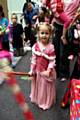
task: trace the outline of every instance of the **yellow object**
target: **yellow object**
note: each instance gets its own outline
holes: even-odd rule
[[[8,59],[7,58],[3,58],[1,59],[0,60],[0,74],[2,74],[3,78],[6,79],[7,78],[7,74],[4,73],[7,72],[7,73],[13,71],[13,69],[9,66],[10,64]]]

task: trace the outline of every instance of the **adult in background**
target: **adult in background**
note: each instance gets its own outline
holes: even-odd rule
[[[75,56],[76,58],[73,71],[70,77],[70,79],[76,78],[74,79],[80,79],[80,10],[79,8],[76,14],[76,16],[74,22],[70,28],[69,32],[70,30],[70,37],[71,47],[70,51],[71,49],[69,59],[74,60]]]
[[[34,7],[36,3],[35,3],[30,0],[26,0],[26,2],[24,4],[22,10],[24,14],[24,12],[28,3],[31,2],[33,5]]]
[[[62,17],[58,16],[59,14],[56,13],[60,13],[60,16],[62,12],[63,14],[66,9],[66,13],[67,12],[69,13],[66,15],[70,15],[68,17],[69,19],[72,18],[73,20],[74,14],[75,14],[77,9],[79,5],[78,6],[79,1],[76,1],[77,3],[75,7],[75,4],[74,5],[72,0],[71,0],[69,4],[66,5],[66,1],[64,0],[64,4],[62,0],[56,0],[56,5],[54,1],[55,0],[52,0],[48,2],[48,0],[47,1],[43,0],[43,2],[46,2],[49,7],[50,7],[52,11],[54,16],[54,20],[55,34],[53,41],[54,45],[55,45],[56,53],[56,61],[57,67],[56,65],[57,75],[59,78],[60,76],[62,81],[67,79],[69,76],[69,60],[66,58],[68,58],[69,48],[69,41],[68,36],[64,29],[64,26],[65,24],[68,25],[70,24],[70,21],[66,21],[69,20],[67,19],[64,17],[60,18]],[[65,35],[66,39],[65,40],[64,39],[63,41],[61,36],[63,36],[63,30],[66,34],[66,37]],[[70,5],[74,6],[72,7],[72,9]],[[75,3],[75,0],[74,0],[74,4]],[[66,19],[64,20],[61,19]]]
[[[23,16],[25,20],[26,26],[24,29],[25,35],[25,41],[27,42],[29,39],[30,41],[31,48],[33,45],[36,41],[35,42],[36,37],[35,36],[35,32],[34,28],[36,20],[36,16],[38,15],[38,8],[33,6],[33,5],[30,1],[26,6],[26,8],[24,12],[23,11]]]

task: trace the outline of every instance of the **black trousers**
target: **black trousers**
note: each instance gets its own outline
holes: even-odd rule
[[[7,41],[2,41],[2,45],[4,50],[8,50],[9,51],[10,50],[9,41],[10,40],[5,40]]]
[[[63,25],[61,25],[55,22],[54,25],[55,32],[53,37],[53,41],[52,41],[55,47],[56,59],[56,67],[57,77],[61,77],[60,78],[64,77],[68,78],[69,76],[69,62],[68,57],[69,49],[69,45],[63,45],[63,44],[61,40],[62,33],[63,29]]]
[[[76,79],[80,79],[80,69],[78,69],[78,61],[75,62],[77,63],[75,63],[73,71],[70,78],[71,79],[75,78]]]
[[[26,43],[29,39],[30,41],[31,48],[33,46],[36,41],[35,32],[36,31],[32,30],[31,26],[26,27],[24,29],[25,36],[26,38],[25,39]]]

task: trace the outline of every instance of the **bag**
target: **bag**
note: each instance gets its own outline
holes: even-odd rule
[[[71,90],[70,103],[70,120],[80,120],[80,80],[76,79],[72,79],[71,82]]]
[[[71,86],[71,82],[70,80],[67,86],[67,88],[63,97],[61,101],[61,108],[65,108],[70,106],[70,92]]]

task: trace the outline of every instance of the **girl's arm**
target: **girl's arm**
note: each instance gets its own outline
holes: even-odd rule
[[[33,49],[35,49],[35,46],[33,46],[32,49],[32,56],[31,61],[30,72],[29,71],[30,75],[31,75],[35,74],[36,62],[36,54],[33,53]]]

